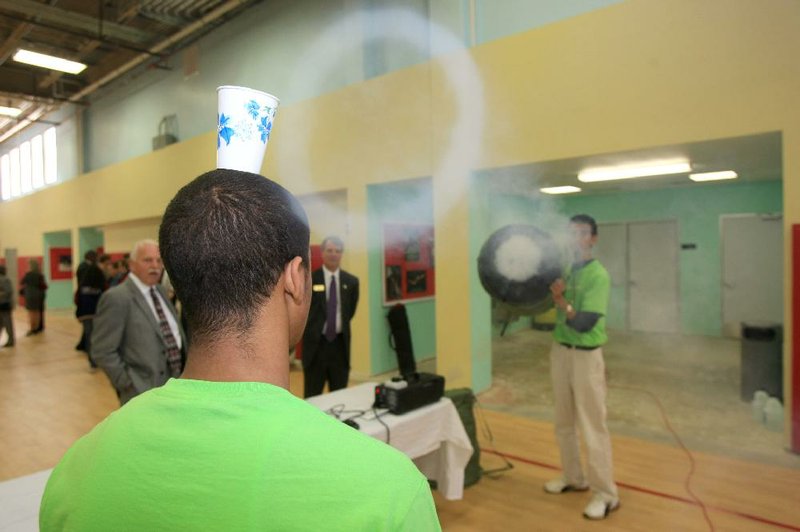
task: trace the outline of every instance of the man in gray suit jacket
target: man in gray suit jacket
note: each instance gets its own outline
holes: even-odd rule
[[[130,274],[125,282],[105,292],[99,301],[91,339],[91,358],[106,372],[123,405],[135,396],[149,389],[163,385],[171,377],[180,377],[185,359],[186,339],[175,309],[159,283],[163,270],[158,244],[151,240],[142,240],[135,245],[130,258]]]

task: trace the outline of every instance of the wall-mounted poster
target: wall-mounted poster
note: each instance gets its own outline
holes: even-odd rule
[[[435,293],[434,236],[433,225],[392,223],[383,224],[383,300],[385,305],[434,297]]]
[[[72,251],[70,247],[50,247],[50,277],[52,280],[71,279],[72,275]]]

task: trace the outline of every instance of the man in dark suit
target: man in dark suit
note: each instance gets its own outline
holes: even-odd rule
[[[321,394],[326,380],[330,391],[347,387],[350,365],[350,351],[351,339],[350,322],[355,313],[359,296],[359,279],[339,267],[344,248],[342,240],[335,236],[327,236],[322,243],[323,267],[312,272],[312,298],[308,319],[303,338],[304,395],[308,397]]]
[[[182,373],[187,342],[175,309],[159,283],[163,270],[158,244],[151,240],[142,240],[135,245],[130,260],[130,274],[124,283],[105,292],[98,303],[91,340],[91,357],[107,374],[119,397],[121,404],[149,389],[163,385],[171,377],[178,377]]]

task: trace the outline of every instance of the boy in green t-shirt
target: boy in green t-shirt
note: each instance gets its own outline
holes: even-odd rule
[[[566,271],[565,278],[556,280],[551,287],[557,315],[551,359],[551,375],[554,393],[554,422],[564,475],[543,485],[546,492],[554,494],[592,489],[593,497],[583,511],[585,518],[602,519],[619,507],[618,491],[613,479],[613,471],[610,436],[606,424],[606,384],[602,346],[607,340],[605,321],[610,291],[610,280],[607,271],[592,255],[592,247],[598,242],[597,224],[591,216],[581,214],[571,217],[570,224],[574,240],[574,262]],[[587,474],[585,477],[581,464],[577,432],[579,428],[588,449]]]
[[[380,530],[439,531],[440,527],[428,482],[409,459],[400,452],[345,425],[289,393],[289,347],[299,342],[307,319],[312,285],[309,267],[309,229],[306,214],[296,198],[279,185],[259,175],[220,168],[202,175],[181,189],[167,207],[158,233],[164,263],[184,310],[191,337],[184,375],[133,399],[72,446],[49,478],[40,509],[41,531],[266,530]]]

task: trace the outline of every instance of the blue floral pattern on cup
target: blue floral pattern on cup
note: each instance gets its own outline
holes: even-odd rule
[[[269,140],[276,109],[268,106],[260,106],[255,100],[251,100],[245,104],[245,114],[233,123],[231,123],[232,116],[227,116],[223,113],[219,115],[218,124],[218,148],[221,147],[221,141],[224,140],[226,146],[230,144],[232,138],[237,137],[244,141],[251,140],[258,137],[264,145]]]
[[[231,137],[233,136],[234,132],[228,125],[230,118],[223,113],[219,115],[218,124],[218,148],[220,147],[222,138],[226,141],[226,145],[230,144]]]

